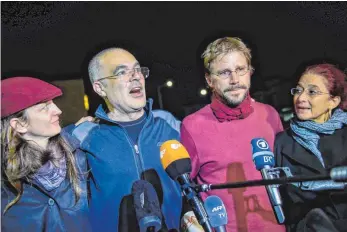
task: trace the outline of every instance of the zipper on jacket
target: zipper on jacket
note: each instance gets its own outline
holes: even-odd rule
[[[140,180],[144,169],[140,158],[140,153],[138,145],[133,143],[132,139],[130,139],[128,134],[126,130],[123,126],[119,125],[120,129],[121,127],[125,135],[128,142],[133,149],[132,150],[136,152],[133,152],[133,155],[135,162],[136,167],[137,171],[138,177]]]
[[[140,158],[140,154],[138,146],[132,142],[132,141],[129,137],[126,131],[123,127],[121,127],[123,130],[129,143],[133,148],[133,152],[135,149],[135,153],[133,153],[133,156],[135,160],[135,164],[137,169],[138,177],[140,180],[141,178],[141,174],[143,171],[143,170]]]
[[[138,143],[134,145],[134,148],[137,155],[136,157],[138,160],[138,164],[139,164],[141,168],[140,179],[142,179],[141,176],[141,174],[143,170],[144,171],[145,167],[144,169],[144,164],[141,159],[140,152],[140,147],[141,135],[144,129],[147,125],[148,123],[149,125],[149,121],[148,118],[147,118],[145,123],[140,131],[137,142]],[[149,117],[149,115],[146,116]]]
[[[135,143],[130,139],[128,134],[126,130],[123,126],[118,124],[119,127],[121,127],[126,136],[127,139],[130,145],[133,145],[134,151],[135,149],[135,154],[133,154],[135,161],[135,162],[137,169],[139,179],[142,179],[142,174],[144,171],[144,165],[142,161],[141,160],[140,148],[140,144],[139,146],[141,135],[143,130],[149,123],[148,117],[145,123],[141,130],[140,131],[138,138],[137,144],[133,144]],[[146,116],[149,117],[149,114]]]
[[[133,144],[135,143],[130,139],[128,134],[125,128],[121,125],[117,123],[116,124],[122,129],[125,134],[129,144],[132,146],[132,144],[135,151],[135,154],[133,154],[135,160],[135,164],[137,169],[139,179],[141,179],[142,174],[144,170],[144,165],[142,161],[141,162],[140,152],[140,148],[139,150],[140,145],[138,145],[140,142],[141,135],[144,128],[150,123],[150,118],[152,121],[153,114],[152,116],[151,114],[151,110],[149,110],[145,123],[140,131],[138,138],[137,144]],[[96,115],[103,119],[109,122],[115,122],[109,118],[102,115]]]
[[[135,162],[137,163],[139,174],[139,179],[142,179],[142,173],[144,172],[144,168],[141,160],[139,148],[137,144],[134,144],[135,155],[134,159],[135,157]]]
[[[134,144],[135,153],[137,154],[135,158],[136,158],[137,163],[140,167],[140,172],[139,179],[143,179],[141,177],[142,172],[144,172],[144,163],[142,161],[140,153],[140,146],[141,136],[144,129],[150,122],[149,118],[150,114],[150,111],[147,115],[147,117],[145,123],[141,129],[138,137],[137,144]]]
[[[136,154],[140,155],[139,154],[139,151],[137,143],[136,145],[135,143],[134,147]]]

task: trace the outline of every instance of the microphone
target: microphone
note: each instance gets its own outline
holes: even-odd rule
[[[227,215],[227,213],[223,202],[219,197],[215,196],[208,196],[205,200],[204,205],[208,215],[211,225],[215,230],[217,232],[226,232],[226,231],[225,224],[226,226],[228,220]]]
[[[184,195],[187,199],[195,214],[201,226],[204,228],[205,232],[212,232],[212,228],[208,220],[207,214],[200,198],[195,190],[194,185],[190,178],[189,174],[191,171],[191,163],[189,155],[186,149],[181,143],[176,140],[168,140],[162,144],[160,150],[161,162],[164,169],[168,174],[170,178],[176,181],[180,184],[182,191]]]
[[[274,185],[285,185],[291,183],[295,185],[309,182],[316,181],[317,187],[321,187],[322,190],[337,189],[343,189],[345,184],[347,186],[347,166],[342,166],[338,167],[335,167],[330,170],[330,174],[325,174],[309,176],[294,176],[288,171],[286,167],[278,167],[268,170],[277,176],[278,175],[277,171],[280,170],[284,171],[287,177],[281,177],[270,179],[253,180],[234,182],[230,182],[219,184],[203,184],[194,186],[195,192],[205,192],[216,189],[231,189],[249,187],[259,186]],[[319,181],[325,181],[327,180],[332,180],[332,182],[325,183]]]
[[[339,166],[341,167],[336,167],[331,169],[330,174],[331,179],[337,182],[343,182],[347,181],[347,166]]]
[[[162,226],[161,224],[162,218],[160,206],[159,202],[158,197],[153,186],[148,182],[144,180],[138,180],[133,183],[132,189],[132,193],[134,204],[135,211],[140,230],[140,232],[156,232],[160,230]]]
[[[252,158],[257,170],[261,172],[263,179],[274,179],[277,177],[271,173],[271,169],[275,166],[274,154],[270,149],[269,145],[265,139],[261,138],[255,138],[251,140],[252,150]],[[284,213],[282,207],[282,200],[279,192],[278,185],[267,185],[266,188],[269,198],[277,220],[278,224],[283,224],[285,220]]]

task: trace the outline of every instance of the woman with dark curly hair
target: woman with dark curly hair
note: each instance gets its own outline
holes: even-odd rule
[[[347,83],[346,74],[331,64],[319,64],[307,68],[301,76],[295,88],[291,89],[296,117],[291,121],[289,129],[278,134],[275,141],[275,154],[278,167],[289,167],[293,175],[310,176],[320,174],[327,174],[330,169],[337,166],[347,165],[347,113],[343,111],[347,109]],[[287,231],[318,231],[331,231],[347,231],[347,183],[339,183],[331,181],[312,181],[299,184],[291,184],[281,187],[281,192],[283,199],[283,207],[285,212]]]
[[[2,231],[89,231],[87,195],[85,176],[87,171],[85,158],[74,151],[79,144],[70,137],[64,137],[60,134],[61,128],[59,123],[60,109],[54,104],[53,99],[63,94],[60,89],[48,83],[35,78],[27,77],[13,77],[1,81],[1,154],[2,174],[1,189]]]

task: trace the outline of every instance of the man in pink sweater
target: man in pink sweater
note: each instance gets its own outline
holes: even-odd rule
[[[205,183],[219,183],[261,179],[261,173],[256,170],[252,160],[251,139],[259,137],[266,138],[272,149],[276,134],[284,129],[279,116],[274,107],[254,101],[249,94],[251,76],[254,70],[251,65],[251,56],[250,49],[238,38],[226,37],[217,40],[208,45],[202,56],[204,60],[206,82],[213,91],[212,102],[200,110],[186,117],[183,121],[181,129],[181,140],[191,156],[192,166],[191,178],[195,180],[200,184]],[[209,195],[217,195],[222,199],[227,209],[228,219],[227,231],[232,232],[263,231],[272,232],[285,231],[283,226],[277,224],[265,187],[248,187],[246,188],[215,190],[200,194],[204,200]]]

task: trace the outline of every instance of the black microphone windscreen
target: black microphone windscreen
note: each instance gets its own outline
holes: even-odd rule
[[[157,194],[159,200],[159,204],[162,205],[163,203],[163,194],[164,196],[163,190],[163,186],[162,186],[160,178],[156,170],[154,169],[148,169],[141,173],[141,179],[144,180],[148,181],[151,185],[152,184]]]
[[[156,216],[161,220],[162,218],[160,206],[159,202],[158,197],[153,186],[148,182],[143,180],[139,180],[135,182],[134,183],[132,187],[132,192],[134,203],[135,210],[137,218],[139,222],[142,218],[149,216]]]
[[[179,159],[171,163],[167,166],[166,171],[171,178],[175,180],[176,180],[178,176],[191,172],[191,161],[189,158],[185,158],[183,159]]]

